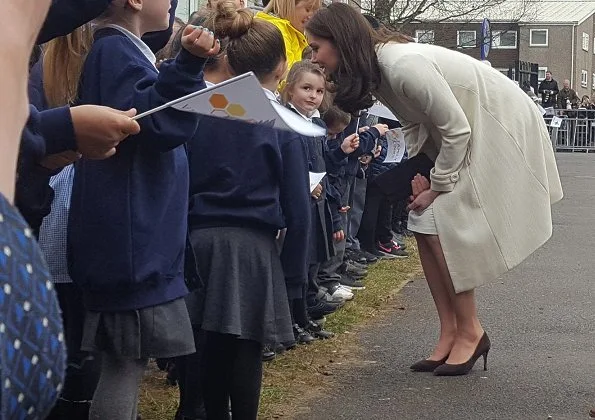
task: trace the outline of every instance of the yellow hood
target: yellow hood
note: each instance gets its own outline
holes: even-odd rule
[[[302,53],[308,44],[304,34],[291,25],[291,24],[288,20],[280,18],[276,16],[262,12],[257,12],[256,17],[267,21],[275,25],[281,32],[283,36],[285,44],[288,66],[288,71],[294,63],[302,60]]]

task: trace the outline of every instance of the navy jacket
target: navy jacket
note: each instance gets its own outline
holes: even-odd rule
[[[116,155],[103,161],[82,160],[77,163],[70,208],[68,252],[70,275],[82,288],[87,309],[97,311],[123,311],[158,305],[184,296],[187,292],[183,276],[183,267],[187,228],[188,184],[188,165],[184,144],[195,132],[199,120],[195,114],[168,109],[139,120],[141,131],[120,144]],[[136,108],[140,113],[205,87],[202,75],[204,60],[193,57],[184,50],[176,59],[163,63],[159,73],[132,41],[116,29],[107,28],[97,31],[94,45],[88,56],[84,67],[79,99],[80,104],[98,104],[120,109]]]
[[[195,135],[189,145],[190,179],[190,193],[189,224],[191,229],[226,226],[248,227],[268,231],[273,238],[280,229],[287,228],[281,259],[289,295],[300,295],[303,286],[307,280],[307,259],[310,224],[309,186],[307,166],[306,150],[298,135],[236,120],[223,120],[212,117],[202,117]]]
[[[379,131],[375,127],[370,127],[370,129],[362,133],[359,133],[360,145],[358,149],[348,156],[347,164],[335,174],[330,177],[330,181],[339,193],[341,199],[341,203],[340,207],[349,205],[349,195],[348,186],[351,179],[355,178],[361,168],[359,157],[373,150],[380,135]],[[353,119],[344,131],[334,139],[329,141],[329,147],[331,151],[339,147],[343,140],[350,135],[356,132],[357,119]],[[359,127],[366,126],[366,121],[365,117],[361,117]]]

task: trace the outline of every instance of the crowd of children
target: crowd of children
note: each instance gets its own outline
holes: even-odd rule
[[[69,363],[65,387],[50,419],[136,419],[139,385],[149,359],[157,359],[170,369],[170,380],[181,388],[177,419],[228,419],[230,408],[235,419],[253,419],[257,417],[263,362],[293,347],[334,336],[324,328],[325,316],[335,312],[364,288],[368,265],[382,258],[406,258],[404,209],[385,200],[368,207],[367,181],[385,169],[388,123],[365,113],[353,117],[332,104],[332,94],[323,69],[309,61],[303,26],[320,6],[319,0],[273,0],[262,12],[255,14],[240,2],[212,1],[187,24],[173,18],[170,0],[113,0],[95,21],[45,44],[38,60],[33,63],[29,87],[30,101],[38,110],[90,105],[142,112],[243,73],[254,72],[269,100],[278,101],[309,123],[325,128],[327,136],[307,137],[258,125],[166,109],[139,120],[140,133],[121,143],[114,156],[104,160],[81,159],[77,152],[66,153],[45,162],[43,184],[36,187],[52,196],[51,210],[39,226],[39,239],[55,280],[63,314]],[[165,42],[147,42],[147,37],[162,33],[169,34]],[[311,189],[309,176],[327,174]]]

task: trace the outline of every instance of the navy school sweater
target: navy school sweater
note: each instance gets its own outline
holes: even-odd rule
[[[119,144],[116,156],[102,161],[82,160],[77,163],[72,194],[68,232],[69,271],[72,278],[82,288],[87,309],[95,311],[123,311],[158,305],[184,296],[187,292],[183,277],[184,250],[187,231],[188,179],[188,164],[184,144],[195,132],[199,120],[195,114],[168,109],[139,120],[141,132]],[[85,63],[79,96],[80,104],[99,104],[121,109],[137,108],[140,113],[205,87],[202,75],[204,60],[193,57],[183,49],[178,58],[164,62],[158,73],[153,64],[127,36],[115,29],[107,28],[97,31],[95,42]]]
[[[321,199],[328,200],[329,213],[332,224],[328,230],[335,232],[344,229],[339,211],[341,196],[336,188],[329,181],[329,177],[339,172],[341,168],[347,164],[348,155],[344,153],[339,146],[331,151],[328,146],[326,136],[313,137],[299,136],[306,146],[309,172],[320,173],[328,173],[322,180],[323,192]],[[311,122],[327,130],[327,126],[321,118],[313,117]],[[286,107],[303,118],[303,117],[293,106],[289,105]]]
[[[310,223],[309,185],[307,166],[306,150],[298,135],[264,126],[251,124],[236,120],[224,120],[211,117],[201,117],[196,134],[189,144],[190,190],[189,224],[191,229],[226,226],[249,227],[269,232],[273,238],[281,228],[287,228],[281,259],[289,296],[300,296],[303,285],[307,282],[308,250]]]
[[[18,165],[18,176],[15,193],[15,204],[27,222],[37,235],[43,219],[50,212],[53,199],[53,191],[48,183],[52,174],[36,163],[47,154],[58,153],[67,150],[76,150],[76,142],[69,106],[48,110],[43,91],[41,59],[32,69],[29,82],[30,115],[22,135]],[[44,43],[56,37],[68,34],[78,27],[99,16],[108,6],[111,0],[53,0],[37,42]],[[171,4],[169,29],[163,31],[146,34],[143,38],[152,51],[156,52],[167,44],[172,32],[178,0],[172,0]]]

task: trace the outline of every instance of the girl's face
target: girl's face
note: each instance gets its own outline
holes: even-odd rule
[[[325,79],[319,74],[314,74],[309,72],[301,75],[298,81],[295,83],[290,92],[290,103],[301,113],[307,116],[311,116],[313,112],[319,108],[322,102],[325,91]]]
[[[302,0],[297,3],[293,15],[289,19],[291,25],[299,31],[303,33],[307,22],[319,8],[316,1],[308,0]]]
[[[312,50],[312,56],[311,61],[323,68],[325,74],[331,74],[337,70],[340,58],[337,50],[331,41],[326,39],[317,37],[306,32],[307,39]]]

